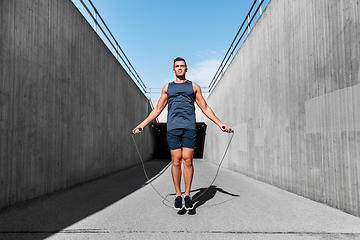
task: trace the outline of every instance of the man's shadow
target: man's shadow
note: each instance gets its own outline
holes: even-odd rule
[[[220,188],[219,187],[218,189],[216,185],[212,185],[208,188],[202,188],[190,191],[193,192],[198,192],[192,197],[194,208],[188,212],[189,215],[193,215],[196,214],[196,209],[203,205],[208,201],[215,197],[216,193],[218,192],[229,195],[230,196],[236,197],[240,197],[240,195],[230,193]],[[182,215],[186,213],[186,211],[184,207],[182,210],[178,211],[178,214]]]

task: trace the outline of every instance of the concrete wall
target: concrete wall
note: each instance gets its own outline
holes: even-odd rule
[[[151,109],[148,101],[70,0],[0,0],[0,108],[0,208],[30,199],[123,169],[140,163],[129,132],[145,117]],[[151,158],[153,151],[152,136],[148,127],[143,134],[135,136],[144,157]]]
[[[313,1],[271,0],[263,14],[208,99],[209,104],[221,119],[235,129],[234,138],[224,165],[228,168],[319,202],[324,203],[354,215],[360,216],[360,35],[360,0],[319,0]],[[208,124],[207,136],[205,144],[205,158],[215,163],[220,162],[230,135],[221,133],[214,124]]]

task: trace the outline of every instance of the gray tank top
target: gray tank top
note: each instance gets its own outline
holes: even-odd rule
[[[182,83],[178,83],[172,82],[168,84],[167,94],[168,96],[168,107],[167,126],[167,130],[177,129],[181,128],[186,129],[192,129],[196,130],[195,106],[194,105],[195,99],[195,95],[191,81],[187,80],[186,82]]]

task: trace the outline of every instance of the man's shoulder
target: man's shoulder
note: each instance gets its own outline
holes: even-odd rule
[[[197,83],[193,82],[191,82],[194,89],[200,89],[200,87]]]
[[[190,81],[194,86],[199,86],[197,83]]]
[[[168,85],[171,83],[164,85],[164,88],[163,86],[162,91],[165,91],[166,92],[168,88]]]

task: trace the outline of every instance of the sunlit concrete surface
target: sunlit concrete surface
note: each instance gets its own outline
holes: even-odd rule
[[[174,191],[171,178],[169,162],[164,160],[154,160],[145,164],[151,180],[152,186],[146,180],[141,165],[70,189],[34,200],[24,204],[5,209],[0,212],[0,239],[174,239],[331,239],[360,239],[360,218],[345,213],[336,209],[315,202],[226,169],[221,168],[218,176],[212,187],[195,201],[195,208],[191,211],[176,211],[171,207],[174,196]],[[197,159],[194,161],[195,171],[192,194],[195,199],[212,182],[218,166]],[[154,191],[153,186],[166,199],[165,201]]]
[[[220,80],[207,99],[208,104],[222,121],[233,128],[236,134],[228,153],[228,161],[224,163],[224,167],[313,200],[323,203],[351,214],[360,217],[360,104],[360,64],[359,60],[360,50],[360,0],[338,1],[334,0],[299,1],[289,0],[271,0],[264,12],[225,71]],[[227,136],[218,131],[218,127],[207,120],[207,136],[204,148],[204,158],[212,162],[216,163],[221,155]]]

